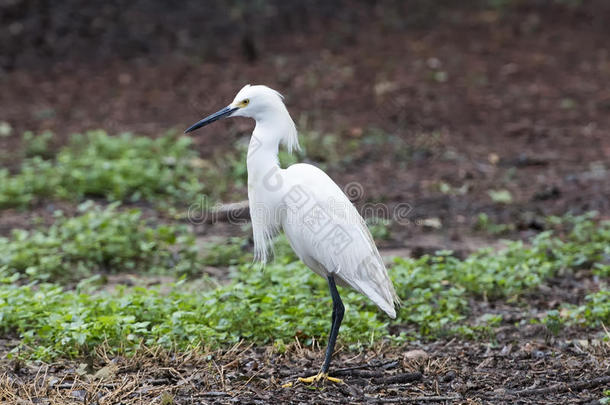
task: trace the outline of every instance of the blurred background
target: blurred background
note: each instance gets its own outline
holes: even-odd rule
[[[510,224],[506,232],[539,230],[538,216],[595,210],[609,213],[610,105],[609,3],[602,0],[572,0],[370,1],[187,1],[109,1],[101,4],[78,0],[60,2],[4,0],[0,4],[0,97],[2,128],[0,159],[11,173],[19,171],[24,158],[41,153],[46,160],[67,144],[72,133],[101,128],[112,135],[126,131],[156,138],[170,131],[178,134],[191,123],[227,104],[245,83],[266,84],[282,92],[306,146],[302,158],[324,167],[342,186],[357,180],[363,187],[357,200],[411,204],[411,221],[456,238],[455,229],[479,227],[482,220]],[[245,120],[230,120],[193,136],[193,143],[204,168],[202,181],[219,182],[204,176],[209,166],[232,174],[214,194],[216,200],[231,201],[245,199],[245,167],[221,165],[230,158],[238,161],[253,124]],[[402,227],[408,237],[423,227]]]

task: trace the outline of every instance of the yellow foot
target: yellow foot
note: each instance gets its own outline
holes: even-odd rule
[[[338,378],[332,377],[331,377],[326,373],[321,372],[316,375],[304,378],[299,376],[298,381],[305,383],[316,383],[320,381],[321,380],[327,380],[336,383],[343,383],[343,380]]]

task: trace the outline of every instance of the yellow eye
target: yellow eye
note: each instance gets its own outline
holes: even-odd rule
[[[244,99],[242,102],[243,106],[247,106],[249,104],[250,100],[248,99]]]

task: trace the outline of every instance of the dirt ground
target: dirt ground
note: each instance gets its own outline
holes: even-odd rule
[[[170,354],[163,352],[143,352],[135,357],[104,359],[103,351],[88,363],[78,362],[64,362],[26,365],[15,362],[6,365],[0,380],[0,398],[7,404],[139,404],[150,403],[181,404],[352,403],[478,404],[483,403],[506,404],[577,403],[594,405],[610,385],[610,346],[597,339],[589,339],[581,332],[573,339],[545,337],[544,328],[533,326],[524,328],[505,326],[493,340],[486,342],[455,339],[442,339],[429,343],[413,343],[400,348],[380,345],[375,350],[356,352],[338,348],[331,374],[344,379],[342,384],[329,383],[312,386],[297,382],[297,377],[316,373],[324,355],[322,350],[301,347],[298,343],[291,345],[285,353],[279,354],[270,347],[254,347],[242,344],[225,352]]]
[[[342,142],[362,140],[351,161],[328,172],[341,186],[357,180],[365,190],[357,204],[379,200],[389,205],[406,202],[413,207],[409,223],[394,227],[383,249],[408,249],[414,255],[449,247],[467,252],[496,240],[472,230],[478,213],[487,213],[495,222],[515,224],[509,236],[523,238],[541,229],[541,216],[598,210],[603,218],[610,218],[610,56],[608,27],[592,26],[583,14],[525,9],[509,17],[492,10],[472,13],[458,11],[432,28],[392,29],[364,21],[351,35],[331,35],[333,27],[282,36],[266,45],[257,62],[248,62],[239,51],[224,50],[224,59],[198,60],[182,54],[157,59],[107,60],[103,64],[69,61],[5,71],[0,75],[2,120],[11,124],[16,135],[25,130],[55,130],[55,148],[63,144],[71,133],[100,127],[111,133],[126,131],[155,136],[171,128],[182,130],[202,116],[224,106],[244,83],[263,83],[282,91],[294,120],[312,129],[336,134]],[[610,386],[610,348],[601,331],[568,330],[551,337],[542,326],[518,324],[526,312],[547,310],[568,298],[581,296],[591,277],[586,276],[574,283],[558,280],[520,304],[484,303],[505,316],[503,323],[493,338],[483,342],[442,337],[432,342],[416,342],[397,348],[386,344],[362,353],[340,348],[333,363],[334,375],[344,378],[345,384],[310,387],[299,384],[282,388],[299,376],[316,372],[324,351],[294,344],[282,355],[270,347],[248,347],[245,343],[225,352],[174,354],[147,351],[133,358],[107,358],[102,351],[85,360],[40,364],[3,360],[0,376],[0,402],[5,404],[276,403],[495,403],[502,404],[595,403]],[[251,130],[251,122],[218,123],[215,130],[195,135],[195,145],[205,159],[228,150]],[[5,234],[15,227],[28,226],[33,215],[49,215],[58,204],[44,203],[27,212],[7,210],[0,217],[0,231]],[[19,167],[21,137],[0,137],[1,162],[12,171]],[[396,154],[390,142],[366,143],[372,127],[401,139],[406,148]],[[489,190],[507,189],[513,197],[508,205],[492,201]],[[202,230],[205,234],[240,232],[220,225]]]

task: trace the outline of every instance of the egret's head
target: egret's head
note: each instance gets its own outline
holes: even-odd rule
[[[188,133],[218,120],[229,117],[238,116],[254,118],[256,121],[263,119],[266,115],[274,112],[287,113],[280,93],[264,85],[245,85],[238,93],[231,104],[215,113],[210,115],[191,126],[184,133]]]

